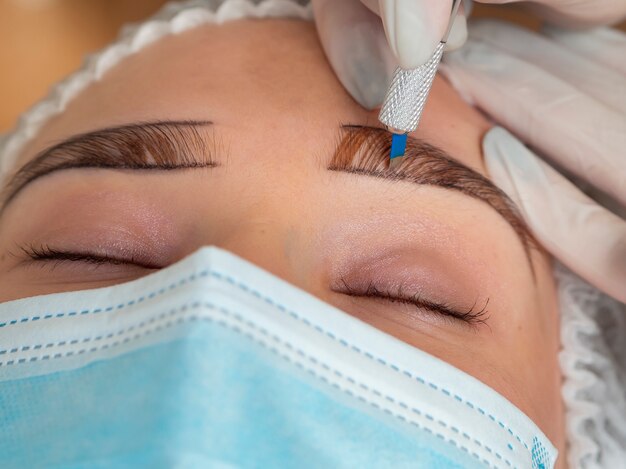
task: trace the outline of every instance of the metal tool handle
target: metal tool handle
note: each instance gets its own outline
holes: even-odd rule
[[[414,131],[418,126],[440,62],[456,15],[462,0],[454,0],[448,28],[442,40],[438,45],[429,61],[423,65],[411,70],[405,70],[399,67],[395,71],[389,88],[379,114],[379,120],[391,131],[395,133],[405,133]]]

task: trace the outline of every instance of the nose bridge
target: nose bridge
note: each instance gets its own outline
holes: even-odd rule
[[[247,260],[298,287],[309,290],[315,282],[316,268],[315,238],[316,234],[315,224],[319,217],[313,204],[307,203],[311,195],[305,182],[301,181],[298,192],[291,186],[298,183],[294,179],[270,190],[263,190],[258,180],[250,182],[249,186],[258,186],[250,192],[251,199],[238,206],[243,209],[237,212],[235,222],[219,241],[219,246]]]
[[[246,127],[246,138],[238,138],[233,134],[234,145],[228,162],[227,169],[219,183],[221,188],[220,199],[228,203],[228,222],[217,243],[221,247],[298,286],[304,286],[302,280],[309,276],[311,225],[317,218],[315,214],[315,204],[311,204],[314,188],[316,163],[308,157],[309,136],[296,139],[285,139],[285,129],[294,124],[280,121],[272,128]]]
[[[288,281],[292,280],[293,274],[290,270],[288,262],[289,256],[288,250],[289,238],[293,236],[289,229],[287,220],[275,213],[268,207],[266,212],[256,214],[244,222],[238,224],[235,230],[231,231],[226,238],[219,243],[221,247]]]

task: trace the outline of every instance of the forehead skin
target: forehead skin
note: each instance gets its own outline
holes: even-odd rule
[[[310,277],[314,262],[298,242],[298,233],[309,219],[315,220],[316,206],[323,207],[335,190],[340,200],[337,184],[327,181],[307,191],[316,170],[336,144],[337,126],[342,123],[377,125],[377,113],[364,110],[346,94],[327,64],[312,25],[302,21],[276,20],[268,21],[237,21],[221,26],[202,27],[177,36],[166,38],[122,62],[69,104],[67,111],[50,121],[21,155],[21,165],[47,146],[78,133],[139,121],[196,119],[214,121],[215,134],[225,152],[223,177],[210,179],[210,187],[189,187],[190,199],[212,201],[217,193],[231,191],[231,212],[248,202],[238,222],[246,231],[225,237],[222,246],[332,303],[332,299],[311,284]],[[378,321],[375,315],[362,314],[361,319],[472,374],[503,394],[536,422],[563,454],[564,439],[557,354],[559,345],[556,297],[549,261],[541,252],[532,252],[536,280],[525,266],[524,254],[512,230],[495,214],[474,218],[471,212],[451,212],[446,204],[433,202],[419,208],[435,218],[468,227],[464,236],[482,246],[476,264],[462,267],[469,272],[492,270],[491,276],[501,281],[485,280],[491,300],[494,333],[490,337],[456,345],[426,333],[418,339],[411,331]],[[465,105],[445,81],[437,78],[420,127],[414,135],[442,148],[465,164],[486,175],[479,144],[489,125],[478,112]],[[337,211],[349,218],[357,211],[362,224],[375,222],[395,211],[413,210],[420,199],[391,202],[390,210],[376,193],[370,199]],[[8,221],[38,191],[54,187],[54,175],[26,196],[20,195],[6,213]],[[205,244],[210,225],[199,212],[193,228],[196,244]],[[278,225],[286,227],[278,243],[268,235]],[[323,257],[325,246],[309,244],[308,248]],[[514,252],[509,257],[502,255],[503,249],[489,248],[498,244]],[[432,243],[445,246],[446,240],[433,238]],[[284,260],[277,260],[277,253],[284,254]],[[271,219],[262,217],[271,211]],[[303,197],[308,203],[297,203]]]
[[[342,89],[327,64],[311,25],[301,21],[274,21],[270,22],[236,21],[220,27],[202,27],[178,36],[168,37],[130,57],[70,103],[68,111],[51,120],[21,155],[27,159],[60,138],[106,126],[151,119],[156,115],[163,119],[188,119],[199,116],[221,117],[220,124],[236,123],[239,129],[242,124],[266,123],[271,117],[272,127],[262,126],[263,131],[289,129],[302,123],[296,138],[306,144],[306,130],[315,124],[326,127],[342,122],[362,122],[377,123],[377,111],[366,112]],[[486,174],[481,156],[480,137],[490,127],[481,115],[461,102],[459,97],[441,79],[437,79],[423,120],[416,135],[442,147],[453,155],[463,155],[462,162]],[[266,34],[260,42],[255,38],[267,28],[268,23],[274,23],[275,34]],[[313,112],[322,119],[312,122]],[[229,90],[221,93],[216,90]]]

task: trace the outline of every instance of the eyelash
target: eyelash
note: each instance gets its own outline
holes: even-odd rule
[[[349,286],[346,281],[342,279],[346,294],[353,297],[380,299],[393,303],[405,304],[414,306],[421,311],[427,310],[436,313],[453,321],[461,321],[473,327],[485,324],[488,318],[487,312],[488,298],[483,308],[477,311],[475,303],[468,311],[460,312],[450,308],[447,304],[434,302],[420,298],[419,293],[408,295],[399,288],[394,292],[387,290],[381,290],[375,285],[370,283],[365,291],[359,291]],[[19,248],[34,262],[53,262],[57,263],[70,262],[83,262],[98,266],[106,264],[115,265],[135,265],[148,268],[155,268],[151,266],[146,266],[133,259],[123,259],[90,253],[80,253],[58,250],[46,245],[37,246],[27,245]]]
[[[36,246],[32,245],[20,246],[21,251],[25,253],[31,262],[52,262],[56,265],[66,262],[82,262],[96,266],[107,265],[130,265],[153,269],[157,267],[147,265],[133,258],[128,259],[90,253],[83,253],[66,251],[54,249],[47,245]]]
[[[346,290],[344,293],[350,296],[363,298],[380,299],[393,303],[397,303],[415,306],[421,313],[425,310],[439,315],[452,321],[461,321],[474,328],[487,323],[488,317],[487,306],[489,302],[488,297],[485,304],[480,310],[476,309],[476,302],[469,310],[461,312],[454,310],[448,304],[432,302],[428,300],[422,299],[419,293],[409,295],[404,292],[400,286],[396,291],[386,290],[381,290],[375,285],[370,283],[365,291],[360,291],[349,286],[343,278],[342,282]]]

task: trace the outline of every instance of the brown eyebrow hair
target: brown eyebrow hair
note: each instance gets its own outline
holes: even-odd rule
[[[377,127],[354,125],[343,125],[340,140],[329,166],[329,170],[381,178],[394,181],[407,181],[422,185],[432,185],[457,191],[487,204],[505,219],[515,231],[522,243],[527,256],[530,261],[530,250],[538,246],[514,202],[486,177],[454,159],[444,151],[422,140],[412,137],[408,137],[405,156],[398,167],[390,169],[391,134],[384,129]]]
[[[204,129],[212,124],[210,121],[183,120],[185,121],[164,121],[148,122],[107,128],[74,136],[41,152],[16,172],[2,192],[0,213],[13,198],[27,185],[36,179],[60,170],[78,168],[96,168],[149,170],[153,169],[166,170],[203,167],[212,167],[218,165],[214,156],[215,150],[207,141]],[[216,139],[211,139],[215,146]]]
[[[43,151],[17,171],[1,194],[0,214],[22,189],[34,180],[54,172],[67,169],[86,168],[152,170],[168,170],[219,166],[215,157],[221,144],[214,136],[207,140],[206,129],[212,125],[211,121],[190,120],[145,122],[107,128],[74,136]],[[396,181],[407,181],[419,184],[433,185],[457,191],[486,203],[498,212],[513,228],[518,235],[529,258],[530,248],[538,246],[513,202],[487,178],[452,158],[442,150],[419,139],[409,138],[407,142],[406,157],[398,168],[391,170],[389,166],[389,155],[391,144],[391,134],[384,129],[370,126],[343,125],[341,137],[328,168],[332,171],[338,171]]]

